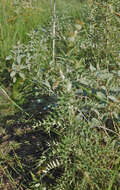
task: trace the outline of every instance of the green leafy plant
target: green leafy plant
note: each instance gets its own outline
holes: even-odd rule
[[[8,128],[12,131],[12,135],[6,127],[6,132],[11,137],[8,139],[14,139],[12,147],[9,153],[9,159],[2,160],[2,167],[4,168],[7,162],[6,175],[9,181],[15,182],[11,184],[19,189],[40,189],[57,190],[61,189],[66,190],[72,189],[76,190],[99,189],[107,189],[105,190],[119,189],[120,183],[120,176],[119,172],[120,164],[120,155],[119,144],[120,132],[119,128],[120,120],[120,105],[119,66],[119,41],[116,40],[116,34],[119,40],[119,32],[117,31],[119,24],[119,17],[115,17],[118,10],[119,1],[111,1],[109,2],[91,1],[90,5],[88,1],[80,2],[76,1],[75,9],[69,5],[67,1],[64,2],[56,1],[56,14],[54,26],[51,15],[51,22],[43,26],[38,25],[36,29],[27,33],[28,39],[27,43],[18,43],[12,50],[7,59],[11,62],[10,75],[13,80],[13,87],[20,78],[25,82],[21,83],[22,91],[18,93],[24,95],[24,101],[21,105],[22,109],[30,114],[26,115],[24,112],[20,115],[16,112],[16,118],[12,125],[8,124]],[[55,33],[53,38],[53,28]]]

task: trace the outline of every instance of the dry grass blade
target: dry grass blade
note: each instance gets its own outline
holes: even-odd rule
[[[107,128],[104,126],[95,126],[91,128],[96,128],[103,129],[106,133],[108,131],[118,136],[119,138],[120,136],[120,134],[112,130]]]

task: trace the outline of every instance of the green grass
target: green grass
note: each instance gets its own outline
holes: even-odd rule
[[[119,28],[119,21],[120,17],[115,12],[119,13],[120,4],[118,0],[107,2],[94,1],[92,6],[89,1],[68,0],[62,1],[56,0],[56,32],[55,63],[52,62],[52,45],[53,39],[52,34],[53,28],[51,1],[35,1],[30,8],[24,8],[22,2],[14,5],[14,1],[10,2],[2,0],[0,9],[1,25],[1,36],[0,43],[2,48],[0,58],[1,62],[0,73],[1,84],[0,91],[0,106],[1,110],[0,127],[0,189],[31,190],[99,190],[120,190],[120,129],[120,70],[119,41],[120,37]],[[15,14],[15,10],[20,11]],[[37,5],[36,9],[33,8]]]
[[[7,1],[2,0],[0,7],[0,18],[1,31],[0,29],[1,37],[0,45],[1,53],[0,52],[1,57],[3,57],[7,56],[8,52],[9,52],[13,45],[15,45],[17,41],[26,42],[27,38],[27,33],[34,28],[35,29],[39,23],[43,24],[50,21],[48,19],[49,11],[46,11],[47,8],[48,10],[48,6],[46,2],[44,1],[37,1],[33,2],[31,6],[27,5],[27,1],[26,4],[23,0],[24,3],[20,3],[16,1]]]

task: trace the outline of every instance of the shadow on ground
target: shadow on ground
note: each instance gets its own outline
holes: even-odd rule
[[[17,113],[14,115],[8,115],[4,117],[0,118],[1,128],[2,129],[0,133],[0,157],[1,163],[0,172],[0,176],[2,180],[0,187],[1,190],[13,190],[15,189],[20,190],[24,189],[23,190],[28,188],[30,183],[33,181],[33,175],[34,173],[37,178],[37,173],[39,173],[38,168],[36,167],[39,160],[42,155],[50,148],[48,143],[59,138],[58,137],[54,132],[53,134],[53,132],[49,134],[47,133],[42,125],[39,127],[35,129],[33,127],[35,119],[39,122],[39,121],[42,122],[43,118],[47,117],[49,113],[50,109],[45,108],[45,107],[49,107],[47,102],[47,104],[42,103],[42,108],[41,106],[40,110],[36,111],[35,115],[31,115],[30,117],[26,116],[23,115],[25,114]],[[55,183],[55,180],[44,177],[42,182],[46,181],[48,185],[51,184]],[[54,171],[56,176],[61,172]],[[41,108],[44,110],[42,111],[41,112]]]

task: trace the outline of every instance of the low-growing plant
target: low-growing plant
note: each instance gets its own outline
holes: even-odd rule
[[[17,89],[18,93],[24,97],[24,101],[21,104],[22,109],[29,115],[22,114],[16,118],[15,122],[12,121],[12,125],[8,123],[9,130],[6,127],[6,133],[14,140],[11,144],[9,153],[9,160],[1,158],[2,162],[1,165],[4,169],[7,162],[6,177],[15,189],[43,189],[54,190],[61,189],[66,190],[72,189],[76,190],[99,189],[107,189],[105,190],[119,189],[120,183],[120,176],[119,172],[120,166],[120,155],[119,146],[120,132],[119,128],[120,120],[120,96],[119,77],[120,73],[119,68],[119,43],[117,43],[113,28],[117,27],[115,22],[119,22],[115,14],[117,7],[113,1],[102,3],[95,1],[90,5],[86,2],[80,2],[79,11],[74,12],[74,16],[69,12],[64,11],[57,8],[55,24],[56,24],[55,33],[55,59],[53,64],[52,50],[53,34],[52,23],[52,16],[49,24],[42,26],[38,25],[36,29],[28,33],[27,32],[28,40],[27,44],[19,43],[14,46],[10,54],[6,59],[11,62],[10,76],[13,80],[13,91],[15,86],[21,77],[23,84],[21,82],[22,92]],[[12,130],[12,134],[8,131]]]

